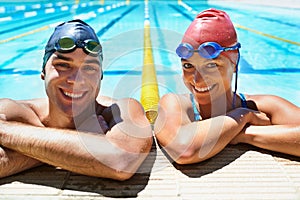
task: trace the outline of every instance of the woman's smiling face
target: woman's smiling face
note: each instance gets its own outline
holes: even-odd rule
[[[183,59],[181,60],[183,72],[183,78],[184,82],[187,87],[193,94],[198,103],[204,105],[211,104],[213,100],[221,96],[226,94],[227,92],[231,92],[231,88],[232,76],[235,70],[235,66],[227,57],[220,54],[217,58],[213,59],[206,59],[195,53],[193,56],[188,59]]]

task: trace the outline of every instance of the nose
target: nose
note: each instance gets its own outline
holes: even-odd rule
[[[204,76],[204,72],[200,69],[197,68],[197,70],[195,70],[194,75],[194,82],[197,83],[202,81]]]
[[[74,70],[76,69],[72,70],[67,78],[67,82],[70,84],[79,84],[84,82],[84,79],[80,71],[78,70]]]

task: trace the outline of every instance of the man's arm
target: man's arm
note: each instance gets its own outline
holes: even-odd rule
[[[168,94],[161,98],[158,117],[155,126],[155,133],[158,140],[175,162],[182,164],[187,164],[196,163],[212,157],[224,149],[227,144],[239,133],[240,133],[246,124],[249,123],[260,125],[269,124],[269,121],[267,117],[260,113],[251,111],[251,110],[242,108],[236,109],[225,116],[220,116],[205,120],[193,122],[188,118],[188,110],[185,105],[188,104],[188,98],[185,102],[177,96],[173,94]]]
[[[248,127],[231,141],[231,144],[243,143],[247,143],[258,147],[270,150],[293,155],[300,156],[300,108],[284,99],[280,97],[274,96],[258,96],[250,96],[256,102],[260,111],[267,113],[270,118],[273,125],[267,126],[252,126],[254,125]]]
[[[44,128],[31,126],[20,123],[11,123],[3,121],[0,124],[0,144],[6,147],[43,162],[69,170],[78,173],[93,176],[123,180],[130,178],[134,174],[149,152],[152,144],[152,139],[151,128],[145,116],[142,108],[139,103],[133,100],[124,100],[117,103],[120,113],[120,117],[121,121],[111,128],[111,130],[105,135],[99,134],[97,135],[86,132],[82,132],[64,129]]]
[[[0,146],[0,178],[15,174],[23,171],[40,165],[43,164],[39,161],[12,150]],[[37,126],[43,126],[42,124],[32,109],[26,104],[16,101],[9,99],[0,99],[0,124],[1,120],[14,121],[20,121],[31,124]]]
[[[6,148],[2,148],[0,145],[0,178],[1,178],[18,173],[31,168],[38,166],[42,164],[41,162],[37,160],[24,155],[12,150]]]

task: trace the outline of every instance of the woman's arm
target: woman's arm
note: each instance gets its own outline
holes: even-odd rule
[[[243,143],[247,143],[261,148],[293,155],[300,156],[300,108],[286,100],[280,97],[276,96],[270,96],[258,95],[256,96],[249,96],[253,101],[257,102],[258,109],[267,114],[270,118],[273,125],[267,126],[249,126],[235,138],[231,142],[231,144]]]
[[[300,125],[271,125],[269,126],[250,126],[243,132],[236,137],[232,140],[231,144],[243,143],[247,143],[264,149],[275,151],[292,155],[300,156]]]
[[[185,98],[185,97],[172,94],[168,94],[161,98],[158,117],[155,124],[155,132],[159,142],[165,149],[168,154],[179,164],[185,164],[196,163],[207,159],[219,153],[244,127],[248,123],[256,124],[260,125],[269,124],[268,118],[263,114],[242,108],[236,109],[224,116],[220,116],[205,120],[193,122],[189,119],[187,105],[188,99],[186,102],[181,98]]]

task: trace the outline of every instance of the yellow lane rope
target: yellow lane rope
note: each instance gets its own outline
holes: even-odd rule
[[[150,27],[149,23],[145,23],[144,28],[144,63],[142,71],[142,78],[141,99],[141,103],[145,109],[146,115],[150,123],[152,124],[154,123],[157,116],[158,103],[160,98],[159,95],[158,86],[155,67],[154,62],[152,51],[152,48],[150,34]]]
[[[0,40],[0,44],[1,44],[14,40],[18,39],[22,37],[24,37],[28,35],[36,33],[50,28],[50,26],[43,26],[43,27],[27,32],[19,35],[13,36],[13,37],[2,40]]]
[[[258,31],[244,26],[238,24],[234,24],[235,27],[246,30],[250,32],[251,32],[267,37],[281,41],[291,44],[295,45],[300,46],[300,43],[298,42],[293,41],[282,38],[269,34]]]

